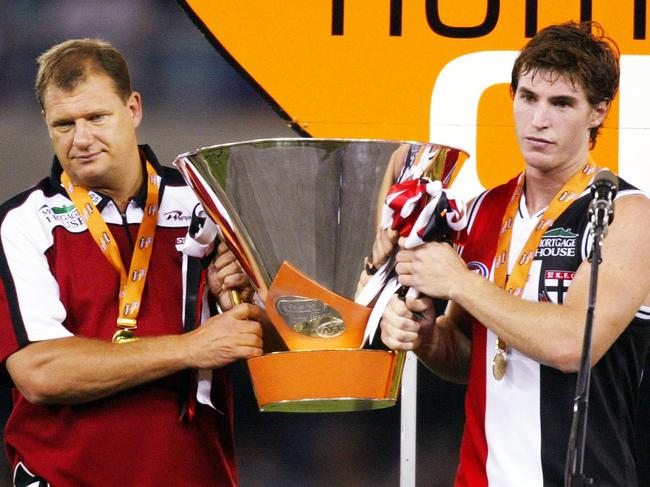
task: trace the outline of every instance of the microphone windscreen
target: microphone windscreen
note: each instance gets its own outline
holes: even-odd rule
[[[618,189],[618,179],[616,175],[612,171],[608,169],[601,169],[596,175],[592,183],[592,187],[599,187],[603,185],[608,185],[615,193]]]

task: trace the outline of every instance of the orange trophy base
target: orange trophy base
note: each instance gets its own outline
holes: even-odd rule
[[[405,354],[390,351],[362,349],[364,331],[371,309],[352,302],[319,285],[289,263],[283,262],[265,298],[266,314],[289,351],[273,351],[247,361],[258,406],[262,412],[342,412],[385,408],[394,405],[397,399]],[[323,314],[327,315],[327,323],[338,322],[332,335],[325,334],[321,336],[313,332],[314,327],[306,327],[311,333],[300,333],[300,323],[321,322]],[[283,308],[283,300],[294,300]]]
[[[248,364],[258,405],[261,412],[341,412],[378,409],[393,406],[397,400],[404,359],[404,353],[379,350],[348,349],[346,350],[320,350],[288,352],[276,352],[249,359]]]

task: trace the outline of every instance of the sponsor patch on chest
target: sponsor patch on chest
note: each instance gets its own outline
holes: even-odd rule
[[[83,231],[86,227],[74,205],[70,204],[71,205],[53,206],[43,205],[38,209],[41,215],[51,226],[55,226],[59,225],[63,226],[69,230],[75,232]]]
[[[162,220],[168,222],[180,222],[189,225],[192,218],[191,214],[184,214],[182,210],[176,209],[174,210],[167,211],[161,214]]]
[[[535,255],[536,259],[550,257],[576,257],[577,240],[578,234],[573,232],[569,229],[563,228],[556,228],[545,233],[536,251]]]

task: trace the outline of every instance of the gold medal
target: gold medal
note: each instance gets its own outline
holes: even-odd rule
[[[128,329],[121,329],[116,331],[112,338],[112,343],[126,343],[134,341],[138,339],[133,331]]]
[[[503,351],[499,350],[494,356],[492,363],[492,369],[494,378],[499,381],[502,380],[506,373],[507,365],[507,361],[505,353]]]

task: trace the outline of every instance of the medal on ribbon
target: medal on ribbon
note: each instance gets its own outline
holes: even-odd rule
[[[123,343],[136,340],[137,317],[141,306],[141,302],[151,257],[156,229],[158,208],[159,183],[157,175],[151,164],[147,160],[146,165],[147,187],[147,195],[142,222],[140,224],[128,274],[122,261],[118,246],[108,227],[94,204],[87,188],[73,183],[68,174],[64,171],[61,176],[62,183],[70,198],[73,202],[82,220],[88,227],[93,239],[108,261],[120,275],[118,314],[116,325],[118,329],[111,340],[115,343]]]
[[[597,168],[591,160],[581,167],[555,196],[532,232],[517,258],[509,277],[507,273],[508,263],[508,255],[512,238],[514,221],[524,189],[524,172],[520,175],[517,184],[502,220],[496,251],[494,263],[494,283],[505,290],[509,294],[521,297],[523,293],[536,250],[543,236],[553,223],[576,198],[585,190]],[[501,380],[506,375],[507,367],[507,343],[498,336],[496,343],[496,350],[492,363],[493,376],[497,380]]]

